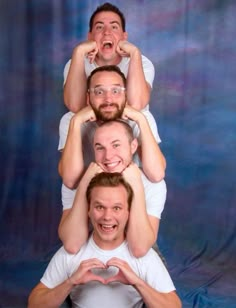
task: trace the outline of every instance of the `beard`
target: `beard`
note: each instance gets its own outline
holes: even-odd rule
[[[110,121],[115,120],[121,118],[125,107],[125,102],[120,106],[115,103],[105,103],[100,105],[99,108],[97,108],[90,103],[91,106],[95,114],[97,120],[100,121]],[[111,111],[107,111],[102,109],[105,107],[106,107],[109,106],[115,107],[115,110]]]

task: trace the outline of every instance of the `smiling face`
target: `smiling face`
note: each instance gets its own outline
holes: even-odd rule
[[[95,113],[97,120],[105,121],[120,118],[122,114],[125,107],[126,101],[126,92],[124,89],[124,83],[121,76],[117,72],[107,71],[100,71],[102,72],[97,72],[93,75],[91,79],[89,93],[88,98],[88,102],[91,106]],[[122,92],[113,91],[114,88],[122,88]],[[103,92],[100,91],[96,92],[97,89],[103,89]]]
[[[113,249],[120,245],[125,239],[125,234],[124,230],[128,220],[129,215],[128,204],[128,194],[124,186],[120,185],[116,187],[94,187],[91,193],[91,198],[89,208],[89,217],[94,229],[94,233],[93,237],[95,242],[100,248],[105,249]]]
[[[121,58],[116,51],[118,42],[121,40],[127,40],[127,33],[122,30],[121,20],[119,15],[113,12],[107,11],[103,11],[96,14],[93,22],[92,31],[88,33],[88,39],[96,41],[99,50],[97,56],[96,61],[99,66],[112,64],[117,65],[121,60]]]
[[[97,128],[94,137],[94,144],[93,142],[96,163],[100,165],[105,172],[113,173],[114,172],[121,172],[131,163],[133,155],[137,148],[138,144],[136,139],[132,139],[128,135],[127,131],[122,123],[113,121],[115,122],[108,122],[100,127]]]

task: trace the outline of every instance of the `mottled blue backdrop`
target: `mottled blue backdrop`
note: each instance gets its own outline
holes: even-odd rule
[[[113,2],[126,14],[129,40],[140,47],[141,51],[155,64],[156,74],[150,105],[157,122],[162,141],[161,146],[168,163],[166,178],[168,189],[168,198],[162,220],[158,242],[167,262],[184,307],[213,307],[236,308],[236,169],[235,157],[236,145],[236,85],[236,2],[228,0],[134,0],[128,1],[118,0]],[[59,155],[57,149],[59,120],[66,111],[62,100],[63,69],[75,45],[87,37],[89,15],[101,1],[60,0],[0,0],[0,86],[1,117],[0,121],[1,137],[0,208],[0,307],[26,307],[28,294],[40,278],[50,257],[60,245],[57,235],[57,228],[61,213],[60,188],[61,183],[57,170]]]

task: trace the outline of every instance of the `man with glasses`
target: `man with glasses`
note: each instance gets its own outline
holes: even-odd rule
[[[151,61],[141,54],[139,48],[127,41],[128,37],[126,30],[126,22],[123,13],[114,5],[110,3],[105,3],[97,7],[91,16],[89,23],[89,30],[86,41],[80,43],[74,48],[71,60],[69,60],[64,69],[64,97],[65,105],[73,112],[77,112],[86,106],[86,82],[87,78],[93,70],[99,66],[110,65],[117,65],[127,78],[127,98],[130,105],[135,109],[140,110],[148,106],[153,81],[155,73],[154,67]]]
[[[141,141],[141,148],[142,168],[147,177],[153,174],[159,177],[159,181],[163,179],[165,164],[165,160],[153,135],[148,122],[144,114],[126,105],[126,79],[117,66],[106,66],[95,69],[88,78],[88,106],[82,109],[81,111],[74,115],[70,113],[63,116],[60,125],[60,136],[59,149],[63,150],[61,159],[59,163],[59,171],[63,179],[62,194],[62,201],[64,210],[61,221],[60,226],[71,211],[76,188],[84,171],[91,162],[95,161],[93,146],[93,137],[95,130],[105,121],[110,121],[120,116],[125,120],[130,119],[134,121],[129,121],[134,130],[134,137],[138,137]],[[149,249],[155,241],[159,224],[159,220],[155,218],[155,234]],[[162,193],[160,198],[157,193],[156,199],[161,198],[161,207],[164,207],[166,192],[166,188],[164,183],[160,184],[164,184],[163,188],[164,200],[162,204]],[[129,158],[126,167],[131,163],[133,151],[127,146],[124,151],[130,151]],[[107,162],[109,166],[110,173],[116,166],[117,162]],[[115,130],[120,128],[109,128],[111,135],[115,135]],[[71,248],[71,252],[75,253],[77,248]],[[136,156],[135,162],[139,160]]]
[[[60,133],[59,150],[63,150],[61,159],[59,163],[59,172],[65,185],[69,188],[73,189],[77,187],[80,178],[84,170],[94,158],[92,146],[93,133],[101,121],[113,120],[118,118],[122,118],[128,120],[134,131],[134,137],[139,138],[140,146],[138,151],[139,157],[135,155],[135,162],[140,166],[139,156],[141,159],[142,167],[143,171],[150,181],[157,182],[164,178],[166,164],[165,159],[157,143],[158,136],[155,127],[155,123],[150,116],[148,111],[139,112],[126,104],[127,100],[126,87],[126,79],[124,75],[117,66],[107,66],[99,67],[92,72],[87,81],[87,90],[88,88],[87,101],[88,105],[76,114],[69,112],[62,117],[60,124]]]

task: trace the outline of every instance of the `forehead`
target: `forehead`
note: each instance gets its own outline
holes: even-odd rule
[[[98,186],[93,188],[91,192],[91,204],[98,203],[108,207],[113,206],[118,204],[129,207],[128,206],[128,202],[127,201],[128,197],[128,193],[123,185],[118,185],[120,186],[112,187],[106,187]]]
[[[98,142],[101,143],[111,143],[115,140],[124,141],[129,141],[126,131],[123,125],[119,123],[111,123],[111,124],[103,126],[97,128],[94,135],[94,143]]]
[[[101,72],[97,72],[92,76],[91,81],[91,86],[100,85],[112,85],[114,84],[124,86],[124,83],[122,78],[117,72],[109,71],[103,71]]]
[[[97,23],[101,23],[108,24],[115,22],[113,23],[119,23],[117,24],[121,25],[121,19],[119,15],[113,12],[109,11],[107,12],[100,12],[95,15],[93,22],[93,28]]]

